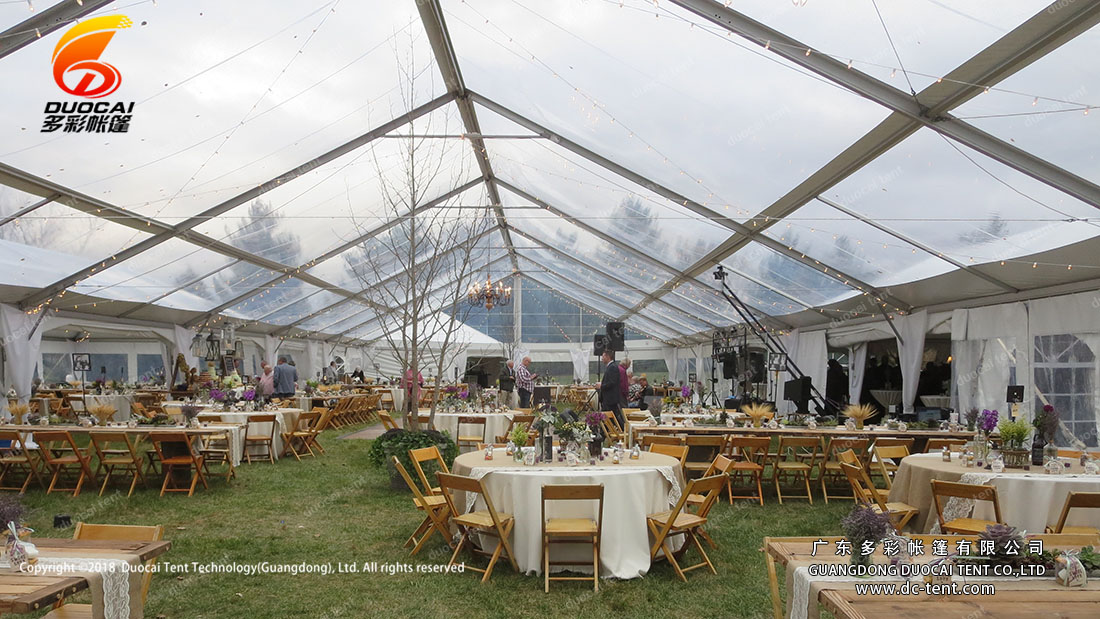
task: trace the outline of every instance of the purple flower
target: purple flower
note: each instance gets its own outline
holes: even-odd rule
[[[596,428],[600,427],[606,417],[605,413],[599,412],[589,412],[586,417],[586,424],[591,428]]]
[[[690,385],[685,384],[681,390],[682,397],[686,399],[691,397],[692,391]]]
[[[469,391],[467,390],[462,390],[458,395],[459,398],[465,400],[467,399],[469,395]]]
[[[245,390],[242,394],[242,398],[246,401],[252,401],[255,399],[256,393],[254,389],[250,388]]]
[[[990,410],[986,409],[982,411],[978,424],[979,429],[986,433],[991,433],[996,428],[999,414],[997,410]]]
[[[444,393],[449,394],[454,394],[458,393],[458,387],[454,385],[448,385],[443,388]]]
[[[215,400],[220,402],[226,400],[226,394],[224,391],[217,389],[210,389],[210,395],[211,399]]]

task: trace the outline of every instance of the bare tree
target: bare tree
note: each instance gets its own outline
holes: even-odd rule
[[[374,315],[368,337],[376,337],[401,368],[403,377],[412,376],[414,384],[426,367],[436,375],[436,403],[445,371],[465,347],[459,335],[462,313],[459,309],[469,285],[488,255],[487,240],[494,224],[487,204],[481,199],[478,204],[462,204],[459,195],[426,209],[424,205],[475,177],[471,172],[469,142],[449,136],[450,117],[436,112],[406,124],[399,135],[372,142],[368,147],[380,189],[381,205],[350,205],[355,236],[370,235],[368,239],[343,254],[346,266],[361,283]],[[416,106],[419,80],[430,79],[432,72],[418,68],[411,52],[400,60],[402,110],[393,110],[397,114],[404,114]],[[371,235],[371,228],[355,218],[356,207],[366,206],[376,215],[379,207],[387,222],[398,222],[383,233]],[[405,428],[418,429],[418,397],[404,398]],[[429,418],[434,422],[436,407],[434,403]]]

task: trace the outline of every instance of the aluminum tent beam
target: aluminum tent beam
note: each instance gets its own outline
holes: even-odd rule
[[[1070,14],[1054,17],[1052,12],[1043,11],[1009,33],[915,97],[820,53],[805,55],[810,47],[710,0],[673,0],[680,6],[787,59],[843,87],[893,110],[891,115],[811,176],[757,215],[755,228],[748,235],[731,237],[714,252],[688,269],[689,274],[697,275],[754,240],[765,238],[764,231],[811,200],[817,197],[920,129],[926,126],[1020,171],[1096,206],[1100,205],[1100,188],[1082,179],[950,116],[949,111],[981,93],[985,86],[996,84],[1100,21],[1100,5],[1079,6]],[[876,293],[876,298],[889,299]]]
[[[352,151],[450,102],[453,97],[447,93],[413,110],[375,128],[261,184],[136,244],[121,251],[104,261],[85,268],[62,279],[23,299],[19,304],[22,309],[32,308],[49,299],[81,280],[97,272],[128,260],[173,238],[192,238],[194,234],[192,229],[205,222],[240,205],[247,203],[272,190]],[[256,258],[246,252],[234,256],[255,263]],[[298,278],[308,280],[303,273]],[[134,215],[114,207],[130,216]]]
[[[779,241],[764,236],[754,237],[752,229],[718,213],[615,162],[475,92],[470,91],[470,96],[478,103],[533,132],[578,155],[685,208],[720,224],[730,230],[822,273],[855,290],[874,293],[877,297],[889,300],[896,305],[909,309],[909,305],[863,281],[801,252],[795,251]],[[677,277],[667,288],[671,289],[681,278]],[[688,271],[687,276],[694,277],[699,274]]]
[[[333,334],[332,337],[344,337],[346,333],[356,330],[372,322],[380,320],[381,319],[376,315],[355,325],[337,334]],[[436,287],[428,292],[425,296],[430,297],[449,287],[453,286],[459,283],[462,278],[455,278],[446,283]],[[491,269],[493,265],[511,256],[501,256],[487,263],[485,270]],[[476,270],[476,276],[480,276],[482,269]],[[319,329],[318,331],[309,331],[306,333],[322,333]],[[491,232],[496,229],[495,227],[485,233]],[[395,329],[385,334],[391,333],[397,331]],[[332,324],[340,323],[345,318]]]
[[[160,295],[149,301],[136,306],[119,314],[117,318],[124,318],[163,299],[189,287],[197,284],[207,278],[215,275],[224,270],[240,263],[240,259],[231,260],[228,264],[226,264],[218,267],[204,274],[198,276]]]
[[[62,196],[60,194],[52,194],[7,216],[0,220],[0,227],[16,220],[46,205],[55,201]]]
[[[520,275],[535,282],[544,287],[553,294],[557,295],[586,307],[590,307],[590,304],[575,297],[565,292],[559,290],[527,271],[521,271]],[[603,296],[596,292],[579,285],[579,288],[612,304],[622,309],[628,309],[625,305]],[[649,332],[649,331],[632,325],[628,325],[630,328],[662,342],[671,344],[671,340],[665,338]],[[594,308],[589,308],[595,311],[599,311]]]
[[[26,46],[44,36],[102,8],[110,4],[114,0],[84,0],[81,4],[71,0],[59,2],[0,33],[0,59]]]
[[[442,8],[438,0],[417,0],[417,7],[441,74],[450,95],[454,98],[487,188],[488,195],[497,220],[497,224],[510,254],[513,269],[519,268],[514,247],[511,241],[505,216],[483,136],[474,107],[470,100],[445,21]]]
[[[982,279],[998,287],[1007,292],[1020,292],[1016,288],[994,277],[976,269],[960,261],[935,250],[924,244],[854,211],[834,201],[823,196],[817,196],[818,200],[836,210],[846,214],[918,249],[926,253],[942,260],[974,276]]]

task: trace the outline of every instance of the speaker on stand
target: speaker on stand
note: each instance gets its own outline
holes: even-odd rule
[[[606,326],[606,335],[607,339],[606,348],[613,351],[625,351],[625,326],[623,322],[609,322]]]

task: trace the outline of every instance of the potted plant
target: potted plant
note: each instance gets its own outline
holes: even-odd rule
[[[1029,452],[1024,446],[1027,439],[1031,432],[1031,425],[1024,419],[1014,420],[1006,419],[1001,421],[997,426],[1002,443],[1002,450],[1005,466],[1009,468],[1027,468]]]
[[[526,426],[521,424],[514,427],[509,436],[514,446],[513,456],[516,461],[522,461],[523,457],[523,447],[527,444],[529,436]]]
[[[12,416],[14,425],[22,425],[24,418],[29,412],[29,408],[28,404],[18,403],[9,404],[9,410]]]
[[[408,454],[409,450],[432,446],[436,446],[449,467],[459,452],[455,443],[447,434],[432,430],[411,431],[397,428],[389,430],[373,441],[368,451],[368,461],[377,466],[385,466],[389,472],[391,489],[400,489],[406,487],[403,479],[392,463],[392,457],[396,456],[408,472],[413,470],[413,463]],[[435,470],[426,470],[425,473],[430,479]]]
[[[870,552],[864,552],[866,546],[866,550],[873,551],[874,546],[891,532],[893,528],[887,515],[876,510],[869,504],[858,503],[848,515],[842,520],[841,524],[847,539],[851,544],[851,554],[850,563],[854,565],[868,565],[872,562]]]

